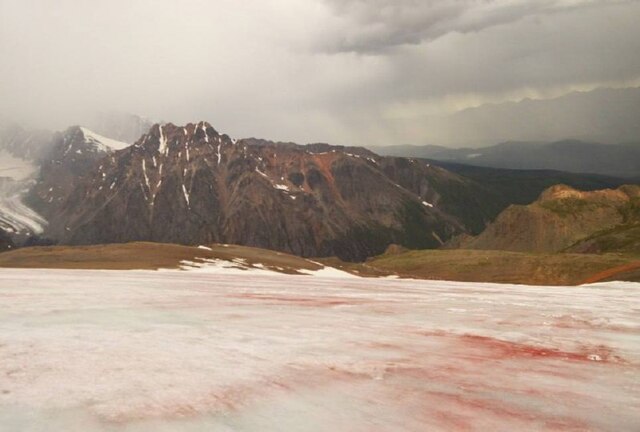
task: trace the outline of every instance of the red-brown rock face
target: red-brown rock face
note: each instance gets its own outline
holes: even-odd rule
[[[391,242],[412,247],[434,247],[464,229],[458,220],[438,209],[439,193],[429,184],[429,177],[442,176],[442,170],[421,162],[398,158],[383,158],[367,151],[320,145],[302,146],[251,139],[236,141],[218,132],[205,121],[180,127],[172,124],[155,125],[132,146],[103,156],[94,166],[94,171],[77,178],[72,190],[55,209],[50,209],[48,235],[64,243],[77,244],[119,242],[142,240],[195,244],[214,242],[234,243],[275,249],[306,256],[336,255],[349,259],[361,259],[382,252]]]

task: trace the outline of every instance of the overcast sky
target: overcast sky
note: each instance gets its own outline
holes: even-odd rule
[[[640,1],[608,0],[117,0],[0,0],[0,117],[58,129],[80,121],[96,109],[126,111],[179,124],[202,119],[235,137],[255,136],[279,140],[361,145],[420,144],[473,144],[473,129],[456,136],[455,127],[441,127],[467,108],[510,101],[557,98],[574,91],[588,91],[602,87],[626,88],[640,86]],[[517,130],[505,125],[507,137],[520,138]],[[482,133],[477,142],[493,138]]]

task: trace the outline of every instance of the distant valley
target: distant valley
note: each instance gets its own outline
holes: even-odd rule
[[[640,142],[625,144],[602,144],[571,140],[565,140],[549,143],[527,142],[507,142],[493,146],[478,148],[461,148],[455,149],[431,145],[421,146],[403,145],[383,147],[367,147],[376,153],[384,155],[430,159],[442,162],[505,169],[552,170],[569,172],[598,174],[617,177],[640,178]]]

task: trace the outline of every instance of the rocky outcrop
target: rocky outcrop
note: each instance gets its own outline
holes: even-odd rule
[[[640,186],[623,186],[615,190],[610,189],[590,192],[584,192],[562,185],[557,185],[543,192],[537,201],[529,205],[523,206],[517,205],[511,206],[501,213],[493,223],[480,235],[463,241],[461,247],[472,249],[494,249],[516,251],[553,252],[566,250],[598,252],[597,248],[577,247],[581,242],[600,233],[637,223],[640,219]]]

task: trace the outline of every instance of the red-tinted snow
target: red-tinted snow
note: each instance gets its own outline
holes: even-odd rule
[[[640,284],[615,283],[581,287],[538,287],[377,279],[190,272],[0,270],[0,430],[131,431],[496,431],[544,430],[565,431],[640,431]]]

